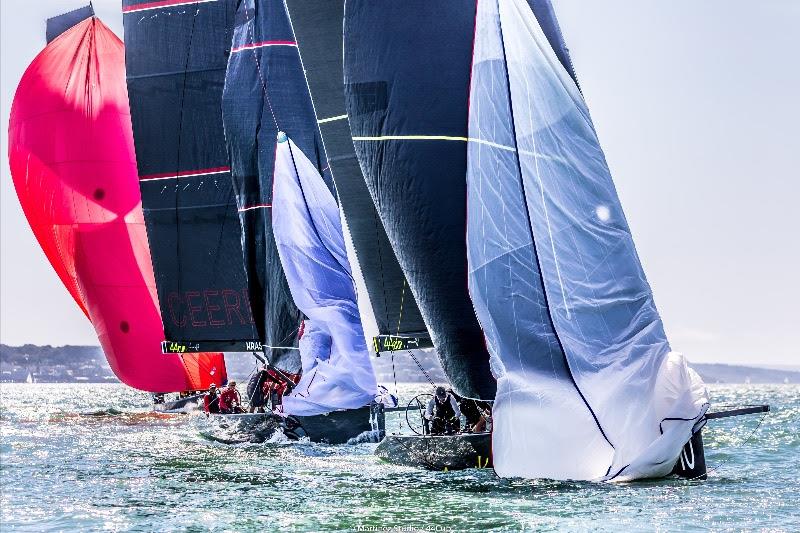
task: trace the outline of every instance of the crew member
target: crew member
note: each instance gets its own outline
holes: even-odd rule
[[[222,392],[219,398],[219,409],[221,413],[230,414],[244,412],[241,406],[241,398],[236,386],[236,381],[231,381],[227,388]]]
[[[213,382],[210,386],[208,391],[204,397],[204,410],[207,414],[210,413],[220,413],[219,398],[218,390],[216,386]]]
[[[291,392],[293,386],[299,383],[300,375],[286,372],[280,373],[276,370],[272,368],[268,368],[266,374],[262,387],[263,395],[266,404],[266,399],[269,398],[273,409],[277,408],[282,405],[282,397],[287,393]]]
[[[489,431],[491,416],[491,404],[485,401],[463,398],[453,393],[451,395],[455,396],[461,412],[465,419],[465,432],[470,432],[475,433]]]
[[[434,397],[428,403],[424,417],[428,424],[431,434],[453,434],[458,432],[460,427],[460,419],[461,413],[457,402],[453,395],[447,392],[443,386],[437,386]]]
[[[264,394],[265,388],[264,389],[265,382],[269,380],[268,371],[266,365],[262,365],[251,377],[248,383],[246,390],[249,402],[249,412],[252,413],[257,411],[263,413],[268,397]]]

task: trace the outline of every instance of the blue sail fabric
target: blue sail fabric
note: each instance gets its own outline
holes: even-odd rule
[[[708,405],[702,382],[688,369],[682,356],[672,353],[587,109],[575,83],[554,52],[525,0],[479,1],[470,96],[468,165],[468,253],[470,292],[487,341],[499,387],[495,405],[494,462],[499,475],[572,479],[625,479],[668,475]]]
[[[275,164],[272,221],[276,243],[292,295],[297,306],[310,319],[300,344],[304,375],[291,394],[283,399],[284,413],[298,415],[316,415],[337,409],[356,408],[368,405],[377,393],[377,385],[365,339],[357,303],[355,285],[346,250],[338,205],[316,167],[292,141],[283,136],[277,147]]]

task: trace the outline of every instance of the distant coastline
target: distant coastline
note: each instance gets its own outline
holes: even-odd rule
[[[23,383],[29,381],[41,383],[114,383],[118,381],[110,368],[100,346],[42,346],[30,344],[15,346],[0,344],[0,383]],[[691,365],[708,384],[721,383],[739,384],[743,383],[766,384],[800,383],[800,371],[777,365],[753,366],[712,363],[698,363]],[[372,361],[380,383],[403,382],[423,382],[428,381],[408,352],[398,352],[393,359],[388,353]],[[226,358],[229,378],[246,379],[255,366],[255,360],[246,354],[231,354]],[[427,373],[431,380],[438,383],[447,383],[437,358],[433,352],[414,351],[414,356]]]

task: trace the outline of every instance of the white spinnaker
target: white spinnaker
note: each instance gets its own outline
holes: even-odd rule
[[[671,351],[640,264],[606,164],[584,102],[576,86],[556,58],[527,3],[523,0],[479,1],[470,101],[470,145],[468,159],[468,250],[471,296],[486,336],[498,382],[493,450],[495,467],[500,475],[570,479],[627,479],[667,475],[708,406],[701,380],[686,367],[685,358]]]
[[[348,259],[338,206],[316,168],[292,141],[284,138],[276,147],[272,217],[274,233],[281,260],[295,304],[309,319],[306,332],[300,342],[303,376],[291,395],[284,397],[283,404],[284,412],[297,415],[315,415],[341,409],[362,407],[369,404],[377,393],[377,386],[365,340],[357,303],[355,286]]]

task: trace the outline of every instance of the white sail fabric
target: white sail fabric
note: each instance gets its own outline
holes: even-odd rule
[[[301,380],[292,393],[283,398],[283,409],[286,414],[311,415],[326,413],[336,409],[359,408],[369,404],[377,393],[377,386],[361,324],[353,278],[347,256],[338,205],[316,168],[291,140],[280,134],[276,152],[272,214],[273,229],[281,260],[295,304],[309,318],[300,345],[303,373]]]
[[[703,385],[678,354],[671,353],[598,140],[580,92],[555,55],[525,0],[479,1],[470,95],[467,236],[471,295],[487,341],[499,387],[494,408],[493,450],[495,469],[502,476],[542,477],[564,479],[627,479],[664,476],[671,471],[684,444],[699,425],[708,403]]]

